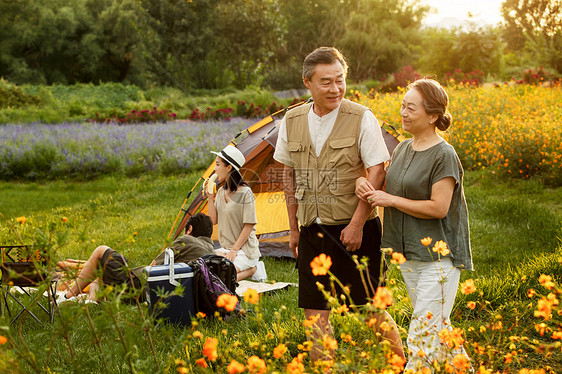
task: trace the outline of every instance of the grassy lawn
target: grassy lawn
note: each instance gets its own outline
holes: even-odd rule
[[[246,318],[223,321],[204,319],[191,328],[151,325],[144,306],[125,305],[117,300],[86,308],[75,304],[61,309],[54,323],[40,327],[27,316],[9,328],[7,319],[0,320],[0,326],[9,340],[0,351],[0,369],[10,372],[175,372],[177,366],[203,372],[224,371],[233,358],[243,363],[251,354],[263,358],[270,370],[284,370],[288,362],[304,349],[298,345],[307,340],[302,321],[303,315],[296,305],[297,287],[262,297],[259,306],[242,303],[250,311]],[[529,288],[544,291],[538,282],[539,274],[551,274],[560,285],[562,271],[561,256],[562,189],[549,189],[534,181],[500,182],[491,175],[470,172],[465,182],[470,215],[472,247],[476,272],[463,272],[461,281],[474,277],[479,292],[469,295],[459,294],[454,312],[454,324],[464,329],[467,340],[487,347],[486,354],[479,354],[473,343],[466,346],[475,361],[493,369],[509,371],[519,367],[539,368],[548,365],[562,371],[560,348],[549,354],[535,352],[533,340],[550,345],[553,340],[538,334],[533,326],[540,321],[533,317],[526,293]],[[108,177],[88,182],[57,181],[46,183],[0,183],[0,212],[7,220],[0,225],[0,244],[17,244],[14,225],[26,244],[42,238],[52,238],[55,259],[74,258],[86,259],[97,245],[106,244],[123,253],[133,265],[148,264],[162,249],[181,205],[200,173],[178,177],[144,176],[135,179]],[[371,333],[352,315],[333,316],[334,331],[339,343],[336,371],[364,370],[377,367],[384,358]],[[392,267],[388,277],[396,281],[393,291],[396,301],[390,311],[400,326],[408,329],[410,307],[398,271]],[[269,281],[298,282],[297,274],[292,260],[265,258]],[[219,339],[219,358],[207,369],[199,368],[194,362],[203,356],[201,350],[207,336]],[[279,359],[273,359],[272,350],[280,343],[285,343],[289,351]],[[514,350],[518,353],[511,364],[505,363],[504,355]],[[355,344],[346,344],[341,334],[352,334]],[[28,221],[22,226],[16,225],[15,218],[24,215]],[[473,311],[466,307],[467,301],[475,301],[478,305]],[[527,337],[514,342],[509,340],[510,336]],[[560,316],[554,316],[554,323],[560,323]],[[499,320],[502,328],[494,328]]]

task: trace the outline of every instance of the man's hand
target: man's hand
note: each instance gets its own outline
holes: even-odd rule
[[[298,257],[298,249],[299,237],[300,233],[298,229],[293,229],[295,230],[290,230],[290,234],[289,245],[292,252],[296,260]]]
[[[342,230],[341,234],[340,239],[343,245],[345,245],[348,251],[353,252],[361,247],[362,238],[363,234],[363,226],[351,222]]]

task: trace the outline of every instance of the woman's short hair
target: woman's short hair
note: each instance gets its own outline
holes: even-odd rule
[[[186,225],[186,231],[190,226],[192,227],[191,236],[196,237],[204,236],[207,237],[211,237],[213,230],[213,225],[212,221],[210,217],[203,213],[197,213],[189,218]]]
[[[428,114],[437,114],[438,117],[434,124],[439,130],[444,131],[450,127],[452,123],[452,117],[447,108],[448,108],[449,99],[447,93],[437,81],[427,78],[423,78],[412,83],[407,87],[410,89],[415,88],[422,95],[423,99],[424,110]]]
[[[314,74],[316,65],[321,64],[325,64],[330,65],[335,63],[340,62],[344,70],[344,74],[347,75],[348,67],[344,57],[341,52],[337,49],[333,47],[319,47],[309,54],[305,59],[303,63],[303,77],[309,80],[311,79],[313,74]]]

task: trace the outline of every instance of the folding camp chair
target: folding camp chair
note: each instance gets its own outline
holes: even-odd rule
[[[25,312],[29,313],[36,321],[42,324],[41,320],[29,309],[34,303],[47,314],[51,323],[53,323],[57,282],[57,277],[46,274],[47,259],[37,250],[25,245],[17,245],[15,246],[0,246],[0,269],[2,273],[0,280],[0,312],[3,317],[6,310],[11,319],[10,324],[14,323]],[[20,309],[18,313],[12,318],[12,312],[9,305],[10,299],[19,305]],[[25,295],[32,301],[25,304],[18,298]],[[47,301],[43,300],[44,296],[42,291],[46,284]],[[32,292],[30,287],[36,288],[36,293]]]

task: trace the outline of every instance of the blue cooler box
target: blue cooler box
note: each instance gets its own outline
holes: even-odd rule
[[[152,266],[145,267],[145,272],[147,275],[147,287],[148,285],[147,298],[149,301],[149,313],[154,315],[155,318],[164,318],[167,323],[176,323],[184,325],[191,325],[191,319],[195,314],[193,290],[193,269],[185,263],[174,263],[173,258],[173,250],[166,248],[164,265]],[[180,283],[184,290],[183,295],[177,295],[162,297],[162,293],[172,293]]]

